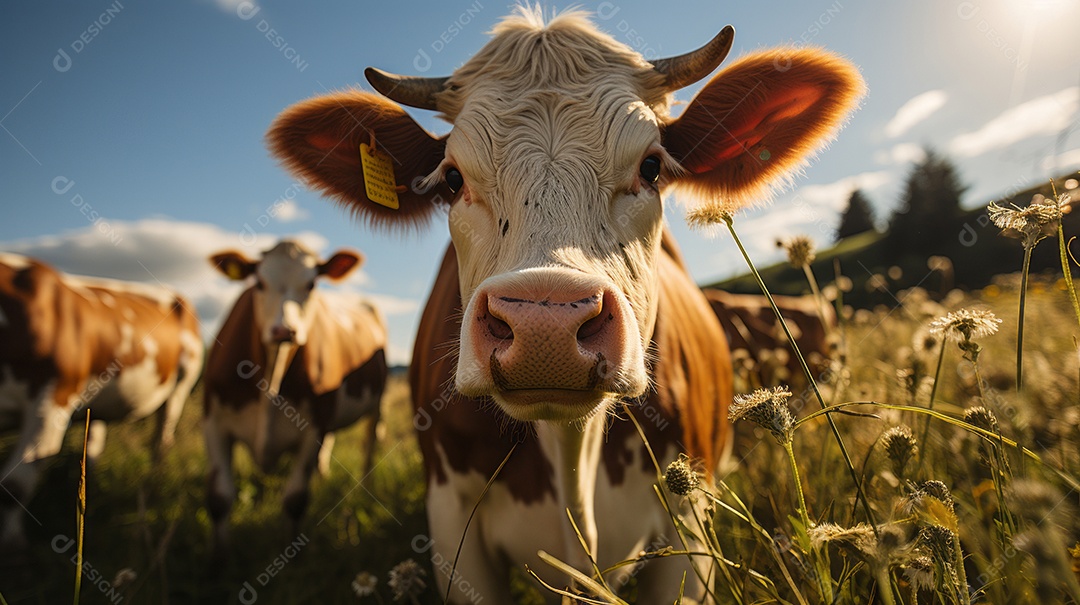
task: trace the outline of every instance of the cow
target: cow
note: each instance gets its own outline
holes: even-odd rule
[[[211,256],[211,264],[232,280],[253,281],[240,295],[223,324],[210,351],[205,375],[203,427],[209,465],[206,503],[213,522],[215,553],[219,558],[228,544],[228,516],[236,495],[232,466],[233,446],[238,441],[246,446],[258,468],[269,473],[284,452],[295,454],[282,502],[292,530],[296,531],[308,501],[310,479],[315,468],[328,473],[335,431],[369,417],[365,475],[371,470],[381,403],[388,372],[385,353],[387,330],[381,313],[367,300],[355,294],[326,291],[315,287],[318,279],[341,280],[362,263],[363,257],[355,251],[340,250],[325,261],[297,241],[281,240],[254,262],[238,251],[224,251]]]
[[[761,295],[734,294],[713,288],[704,288],[704,293],[721,323],[736,363],[736,375],[742,379],[745,390],[763,386],[776,386],[782,383],[794,388],[808,387],[802,367],[791,350],[787,337],[767,299]],[[816,380],[823,380],[837,354],[836,312],[827,304],[819,304],[815,297],[773,295],[774,300]]]
[[[60,452],[65,433],[75,414],[80,424],[89,408],[91,423],[86,447],[88,460],[94,461],[104,449],[106,423],[140,419],[156,412],[155,455],[157,459],[174,442],[174,433],[184,405],[201,371],[204,352],[197,319],[188,303],[174,291],[158,286],[65,274],[38,260],[7,253],[0,254],[0,432],[19,428],[19,440],[0,473],[0,546],[15,553],[26,544],[21,514],[29,504],[41,474],[41,461]]]
[[[720,326],[664,225],[661,191],[682,190],[733,206],[759,199],[833,135],[862,94],[862,79],[850,62],[816,48],[784,48],[747,55],[713,78],[677,118],[669,115],[673,92],[709,75],[727,55],[735,32],[729,25],[700,50],[652,62],[598,29],[580,12],[565,12],[545,22],[540,9],[521,8],[494,27],[492,40],[449,77],[406,77],[368,68],[365,76],[381,95],[350,89],[299,102],[281,113],[268,132],[268,145],[287,170],[377,225],[421,226],[442,207],[447,209],[451,239],[420,322],[410,373],[415,419],[427,474],[430,535],[413,542],[437,562],[439,588],[455,603],[469,602],[472,590],[493,604],[511,602],[508,569],[525,565],[553,583],[555,574],[537,555],[543,550],[589,575],[593,569],[569,516],[601,569],[660,545],[678,545],[674,527],[651,488],[658,475],[627,413],[637,418],[662,467],[685,451],[711,473],[731,446],[725,412],[732,396],[732,365]],[[682,557],[657,559],[611,572],[609,580],[617,584],[636,571],[639,603],[674,602],[689,563]],[[436,111],[453,126],[447,136],[431,136],[400,105]],[[686,594],[701,601],[706,588],[697,573],[688,573]],[[673,497],[673,510],[691,501]]]

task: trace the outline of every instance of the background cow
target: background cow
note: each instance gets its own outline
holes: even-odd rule
[[[315,289],[315,282],[321,277],[339,281],[362,263],[362,256],[352,251],[340,251],[324,262],[297,242],[283,240],[264,253],[260,261],[251,261],[233,250],[214,255],[210,262],[231,279],[244,280],[254,275],[254,283],[241,294],[225,321],[210,352],[205,381],[204,432],[210,466],[207,501],[214,524],[215,546],[222,547],[227,539],[227,518],[236,494],[232,468],[232,449],[237,440],[248,447],[258,468],[268,472],[285,451],[296,455],[284,492],[284,508],[295,529],[307,504],[310,478],[317,463],[323,473],[327,472],[333,444],[333,432],[369,416],[366,474],[370,470],[387,371],[384,351],[387,334],[384,319],[374,306],[357,295]]]
[[[703,291],[721,323],[733,354],[736,376],[743,380],[738,389],[746,392],[762,386],[774,386],[785,384],[794,389],[808,387],[803,370],[791,349],[786,335],[767,299],[761,295],[732,294],[721,290],[708,288]],[[836,314],[832,306],[827,303],[820,305],[813,296],[772,296],[816,379],[821,381],[831,362],[837,355],[838,340]]]
[[[149,285],[66,275],[39,261],[11,254],[0,254],[0,432],[20,427],[20,438],[0,473],[0,546],[20,546],[24,540],[20,514],[30,501],[41,471],[40,460],[58,453],[73,413],[81,420],[89,407],[92,421],[87,453],[92,460],[103,451],[106,422],[139,419],[157,411],[156,453],[171,445],[181,412],[201,369],[204,351],[197,320],[186,301],[168,289]]]
[[[731,395],[731,364],[718,323],[699,289],[693,286],[663,225],[661,190],[674,185],[735,204],[759,198],[832,135],[862,93],[862,81],[852,65],[820,50],[787,48],[746,56],[713,79],[676,119],[669,115],[673,92],[713,72],[733,42],[729,27],[699,51],[650,63],[625,45],[597,31],[581,13],[565,13],[544,25],[539,10],[523,9],[496,27],[492,41],[448,78],[405,78],[370,69],[367,78],[380,92],[400,103],[439,111],[454,127],[447,137],[430,136],[396,104],[376,95],[350,90],[305,101],[283,112],[269,132],[270,145],[291,171],[375,222],[420,223],[448,201],[452,242],[424,313],[410,373],[429,482],[428,511],[435,555],[452,562],[470,512],[496,464],[516,441],[519,446],[478,510],[457,563],[457,572],[491,602],[510,603],[507,569],[524,563],[544,575],[537,551],[545,550],[587,572],[591,569],[563,511],[569,509],[602,569],[645,548],[674,542],[674,531],[650,488],[656,474],[615,403],[627,400],[651,430],[662,465],[684,450],[712,469],[729,442],[725,414]],[[369,199],[358,147],[371,141],[393,162],[399,209],[389,209]],[[686,561],[671,558],[647,563],[638,574],[639,603],[674,602]],[[690,572],[687,593],[702,598],[702,584]],[[446,340],[456,347],[456,363],[446,363]],[[444,592],[450,579],[437,574]]]

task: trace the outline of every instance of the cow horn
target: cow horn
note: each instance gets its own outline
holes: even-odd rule
[[[729,24],[721,30],[713,39],[701,48],[679,56],[657,60],[653,62],[654,70],[666,76],[666,86],[669,91],[675,91],[701,80],[708,75],[720,65],[726,57],[733,43],[734,28]]]
[[[443,90],[448,79],[447,77],[426,77],[404,76],[389,73],[369,66],[364,72],[367,80],[376,90],[388,98],[401,104],[422,109],[437,110],[435,95]]]

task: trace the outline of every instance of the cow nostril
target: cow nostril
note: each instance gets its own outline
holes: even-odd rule
[[[577,340],[582,341],[594,336],[601,332],[608,321],[614,318],[610,313],[604,312],[588,320],[579,327],[577,334]]]
[[[513,339],[513,331],[508,323],[490,314],[486,318],[487,328],[491,336],[499,340],[509,340]]]

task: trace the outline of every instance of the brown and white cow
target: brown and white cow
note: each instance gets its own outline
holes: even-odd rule
[[[301,102],[281,114],[267,135],[272,149],[292,172],[376,223],[417,224],[447,206],[453,246],[447,251],[422,319],[410,374],[428,480],[428,514],[432,534],[432,560],[452,562],[473,506],[512,443],[518,447],[475,513],[452,580],[439,571],[438,581],[454,603],[469,602],[472,590],[491,603],[510,603],[508,567],[526,565],[552,580],[555,576],[536,554],[542,549],[588,573],[590,565],[564,513],[568,508],[602,569],[651,546],[678,544],[675,531],[650,487],[657,477],[640,440],[616,403],[627,400],[664,465],[684,450],[713,469],[730,443],[725,417],[731,394],[732,368],[720,326],[664,229],[661,191],[676,187],[741,204],[767,192],[771,181],[784,178],[835,132],[862,92],[862,81],[852,65],[822,50],[787,48],[748,55],[717,75],[675,119],[669,115],[673,92],[706,76],[726,57],[734,35],[730,26],[699,51],[652,63],[597,29],[580,13],[564,13],[545,24],[538,10],[522,9],[496,26],[492,41],[448,78],[408,78],[368,69],[372,86],[398,103],[439,111],[454,127],[446,137],[430,136],[396,102],[354,89]],[[358,146],[371,141],[392,160],[400,207],[396,211],[369,200]],[[686,559],[651,560],[637,572],[640,603],[674,602]],[[691,572],[687,592],[700,599],[704,590]]]
[[[284,239],[253,262],[234,250],[213,255],[211,263],[232,280],[245,280],[254,275],[253,283],[239,297],[220,330],[209,355],[205,379],[204,432],[210,466],[207,501],[214,524],[215,545],[220,548],[227,542],[227,518],[236,494],[232,466],[233,445],[238,441],[247,446],[257,467],[268,473],[284,452],[296,454],[285,488],[284,509],[295,528],[307,504],[310,479],[317,464],[323,474],[328,470],[335,432],[365,417],[370,418],[367,451],[368,472],[371,467],[387,369],[384,351],[387,337],[385,322],[377,309],[361,296],[315,288],[317,279],[341,280],[362,263],[361,254],[343,249],[324,262],[299,243]]]
[[[736,375],[745,377],[744,391],[762,386],[776,386],[782,383],[796,389],[808,386],[804,373],[768,300],[763,295],[734,294],[706,287],[703,292],[720,321],[737,365],[741,357],[748,367],[736,368]],[[819,305],[817,299],[811,296],[772,296],[816,380],[826,381],[824,374],[830,370],[830,361],[836,357],[838,344],[836,313],[830,305]]]
[[[92,423],[86,454],[95,459],[104,448],[105,422],[140,419],[157,411],[156,445],[158,454],[171,445],[182,409],[201,370],[204,349],[197,320],[186,301],[172,291],[156,286],[63,274],[40,261],[13,254],[0,254],[0,431],[20,428],[19,440],[0,473],[0,546],[17,546],[24,541],[21,513],[28,506],[41,472],[40,461],[59,452],[72,416],[78,412],[78,421],[89,407]]]

